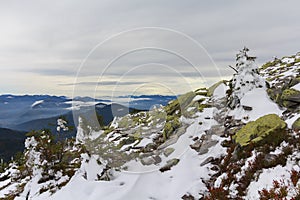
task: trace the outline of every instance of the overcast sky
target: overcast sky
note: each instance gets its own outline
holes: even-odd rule
[[[275,56],[280,57],[297,53],[300,46],[300,1],[240,1],[236,0],[228,1],[171,1],[123,1],[104,0],[92,1],[59,0],[45,1],[2,1],[0,7],[0,58],[1,76],[0,80],[1,88],[0,93],[23,94],[48,94],[72,96],[75,87],[75,95],[88,96],[102,96],[140,94],[178,94],[193,89],[208,85],[223,78],[229,78],[233,71],[226,66],[234,65],[235,55],[244,45],[251,49],[251,54],[258,57],[257,63],[261,64]]]

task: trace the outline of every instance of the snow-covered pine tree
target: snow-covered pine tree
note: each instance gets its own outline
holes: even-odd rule
[[[245,94],[255,88],[258,88],[265,87],[265,83],[264,79],[260,76],[257,68],[258,68],[255,62],[256,57],[254,57],[248,56],[249,49],[245,47],[236,55],[236,67],[234,68],[236,72],[237,73],[233,75],[233,78],[231,84],[231,88],[232,92],[229,98],[229,106],[232,110],[233,109],[240,106],[240,101]]]

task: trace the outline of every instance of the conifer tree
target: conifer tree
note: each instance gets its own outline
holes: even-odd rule
[[[258,88],[265,87],[265,82],[263,78],[259,75],[259,72],[257,66],[255,62],[256,57],[252,57],[248,55],[249,49],[245,47],[236,55],[236,64],[235,68],[236,74],[235,73],[231,82],[231,90],[232,92],[229,98],[229,106],[232,110],[233,109],[240,106],[240,101],[245,94],[249,91],[253,90],[254,88]]]

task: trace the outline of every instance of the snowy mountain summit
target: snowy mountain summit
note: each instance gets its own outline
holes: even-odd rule
[[[149,111],[136,112],[122,117],[116,117],[110,125],[101,128],[94,126],[87,117],[80,117],[76,138],[57,141],[49,131],[44,130],[29,132],[26,141],[26,150],[9,163],[0,162],[0,199],[49,199],[58,200],[62,199],[113,200],[171,200],[182,199],[186,200],[205,199],[300,199],[300,150],[300,54],[273,60],[258,68],[255,62],[255,58],[248,55],[249,51],[246,47],[237,54],[234,77],[228,81],[221,81],[208,88],[203,88],[183,94],[165,106],[156,106]],[[60,132],[67,128],[67,122],[59,120]]]

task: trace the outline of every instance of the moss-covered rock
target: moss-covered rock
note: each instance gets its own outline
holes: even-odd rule
[[[222,80],[223,81],[220,81],[216,83],[215,84],[208,88],[207,96],[210,96],[208,97],[212,96],[216,88],[222,84],[226,84],[226,81]]]
[[[163,134],[163,138],[165,142],[175,130],[180,127],[181,124],[178,117],[174,116],[167,116],[169,117],[169,121],[167,118],[167,121],[164,127]]]
[[[280,142],[284,139],[286,131],[286,124],[282,119],[281,121],[280,117],[275,114],[270,114],[262,117],[261,117],[255,121],[250,122],[248,123],[237,132],[233,137],[236,143],[243,147],[248,145],[251,143],[257,144],[272,143],[278,144],[278,142]]]
[[[263,70],[276,65],[282,62],[281,61],[280,59],[276,59],[270,62],[268,62],[261,66],[262,71]]]
[[[284,107],[288,108],[289,110],[293,110],[298,108],[300,105],[300,91],[297,90],[292,88],[291,87],[299,83],[299,77],[297,77],[290,80],[286,80],[285,83],[280,84],[267,89],[267,92],[271,99],[281,106]]]
[[[292,125],[292,129],[295,131],[300,131],[300,116]]]
[[[197,95],[201,95],[206,96],[208,92],[207,88],[200,88],[196,90],[195,91],[196,96]]]
[[[292,87],[298,84],[299,82],[300,84],[300,76],[299,76],[295,78],[290,81],[289,86],[290,87]]]
[[[204,108],[207,108],[212,107],[210,105],[206,104],[199,104],[198,109],[199,112],[203,112]]]
[[[283,103],[283,107],[284,106],[288,108],[291,107],[298,106],[300,102],[300,91],[299,91],[295,89],[287,89],[283,91],[281,97]]]
[[[175,100],[174,100],[169,104],[165,107],[165,110],[168,115],[173,115],[176,111],[183,112],[185,111],[188,106],[192,101],[196,95],[194,92],[189,92],[180,96]]]
[[[126,138],[122,140],[121,140],[117,147],[120,148],[124,146],[125,145],[133,144],[137,139],[133,136],[130,136]]]
[[[293,99],[293,97],[300,97],[299,94],[300,96],[300,91],[299,91],[295,89],[287,89],[283,91],[282,95],[282,99],[285,100]]]

